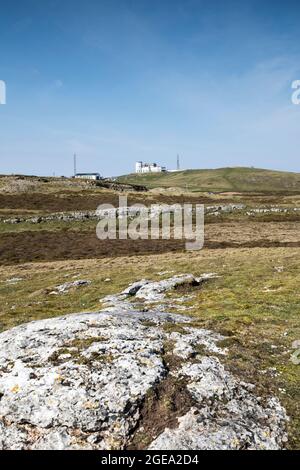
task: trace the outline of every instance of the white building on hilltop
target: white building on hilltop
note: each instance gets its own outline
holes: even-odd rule
[[[135,172],[138,173],[158,173],[167,171],[166,168],[166,167],[161,166],[156,163],[144,163],[141,161],[137,162],[136,163],[135,168]]]

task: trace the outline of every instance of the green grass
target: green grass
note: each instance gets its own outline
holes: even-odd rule
[[[97,220],[86,219],[88,220],[76,221],[75,220],[69,221],[64,221],[56,220],[38,223],[22,222],[14,224],[8,223],[4,223],[0,221],[0,233],[11,233],[28,232],[26,231],[34,232],[41,231],[58,232],[56,231],[63,232],[71,231],[76,232],[95,231],[97,224]]]
[[[263,191],[279,192],[286,191],[300,191],[300,174],[262,169],[237,167],[235,168],[229,168],[194,170],[189,170],[171,173],[151,174],[132,174],[119,177],[117,180],[123,183],[140,184],[147,186],[149,188],[166,187],[175,187],[187,189],[191,191],[210,191],[214,192],[233,191],[241,192],[254,191],[258,192]]]

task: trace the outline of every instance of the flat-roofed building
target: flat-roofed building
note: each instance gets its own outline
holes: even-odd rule
[[[135,168],[135,172],[138,173],[157,173],[164,172],[166,171],[166,167],[161,166],[156,163],[144,163],[141,161],[137,162],[136,163]]]
[[[78,179],[84,179],[95,180],[99,180],[101,177],[99,173],[76,173],[75,178]]]

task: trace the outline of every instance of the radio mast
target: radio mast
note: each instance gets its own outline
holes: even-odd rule
[[[179,155],[177,155],[177,171],[181,170],[180,169],[180,162]]]
[[[74,177],[77,173],[77,156],[75,152],[74,154],[74,161],[73,159],[74,167]]]

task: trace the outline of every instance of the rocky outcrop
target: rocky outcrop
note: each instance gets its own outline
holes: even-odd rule
[[[214,275],[206,274],[199,278],[183,275],[156,282],[145,280],[133,284],[120,294],[103,299],[104,308],[100,312],[75,314],[26,324],[0,334],[0,449],[125,449],[136,443],[136,436],[142,434],[144,446],[154,449],[281,449],[286,439],[285,426],[287,418],[284,410],[276,398],[260,398],[255,395],[255,386],[242,382],[227,371],[222,364],[222,357],[227,353],[218,343],[223,338],[219,334],[191,326],[189,317],[167,313],[168,306],[183,302],[181,297],[165,298],[165,292],[183,285],[189,289],[200,285]],[[167,381],[171,381],[173,389],[186,397],[185,406],[175,408],[172,430],[164,426],[163,415],[158,416],[159,427],[148,435],[144,411],[150,393]]]
[[[276,398],[270,398],[263,400],[254,394],[254,386],[238,380],[224,369],[218,358],[214,357],[204,357],[199,362],[184,365],[177,374],[188,377],[189,381],[187,386],[195,401],[196,405],[187,413],[178,419],[178,427],[174,429],[167,429],[150,445],[150,449],[160,450],[185,449],[203,449],[218,450],[261,449],[276,450],[284,444],[286,437],[282,431],[286,418],[285,411]]]
[[[75,281],[67,282],[63,284],[56,286],[53,291],[50,292],[50,294],[61,294],[69,292],[71,289],[78,288],[90,285],[91,283],[91,281],[87,280],[77,280]]]
[[[2,218],[1,222],[8,224],[28,223],[29,224],[40,224],[57,221],[62,222],[84,222],[92,220],[98,220],[102,217],[116,217],[120,218],[129,217],[135,217],[137,214],[137,209],[135,205],[125,207],[119,207],[107,209],[98,209],[94,211],[84,211],[62,212],[44,215],[25,217]],[[242,204],[227,204],[229,205],[211,206],[205,207],[205,214],[214,214],[229,213],[243,210],[246,206]],[[174,211],[178,210],[178,205],[152,204],[150,212],[144,215],[148,218],[155,217],[159,214],[173,213]],[[186,207],[186,211],[191,213],[195,211],[195,207],[188,210]]]

